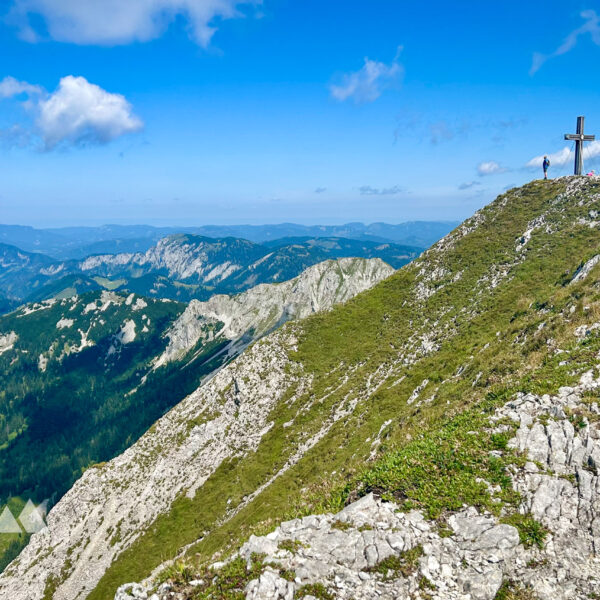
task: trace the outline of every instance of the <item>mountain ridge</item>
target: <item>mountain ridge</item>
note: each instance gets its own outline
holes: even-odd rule
[[[221,297],[210,305],[219,309],[209,313],[199,305],[190,316],[190,308],[174,302],[108,291],[88,293],[80,297],[29,304],[0,319],[0,360],[3,395],[0,399],[0,497],[15,495],[32,498],[38,503],[52,496],[57,500],[90,464],[106,461],[123,451],[162,415],[238,354],[248,344],[284,322],[299,315],[327,309],[390,275],[394,270],[380,260],[347,258],[315,265],[290,282],[262,285],[260,289],[232,299]],[[0,545],[0,565],[4,559]],[[235,322],[237,326],[233,332],[230,325]],[[317,304],[307,298],[318,298]]]
[[[296,515],[320,524],[319,514],[333,514],[372,492],[408,514],[415,509],[453,543],[462,543],[458,528],[448,532],[447,520],[471,506],[465,527],[480,523],[473,540],[489,528],[502,527],[510,549],[535,562],[516,575],[506,568],[504,559],[484,550],[488,586],[477,585],[475,563],[450,569],[455,596],[431,589],[432,597],[469,597],[492,600],[501,588],[533,584],[547,564],[551,585],[561,591],[557,562],[564,552],[583,569],[594,568],[598,559],[587,548],[598,536],[592,525],[599,506],[581,501],[591,518],[581,522],[565,511],[560,531],[553,516],[537,509],[519,479],[540,486],[530,491],[555,501],[560,490],[569,498],[588,498],[586,490],[600,489],[596,469],[583,452],[573,470],[554,472],[561,460],[530,456],[531,467],[521,452],[536,452],[534,441],[526,436],[511,450],[521,419],[530,403],[547,404],[556,396],[572,402],[556,425],[578,443],[596,440],[597,368],[600,265],[597,260],[600,184],[595,178],[570,178],[534,183],[505,193],[392,277],[331,311],[288,324],[253,345],[161,419],[128,451],[101,468],[89,470],[48,515],[48,529],[35,535],[21,557],[0,578],[0,591],[25,599],[34,587],[42,597],[69,600],[80,594],[94,600],[113,597],[120,585],[155,574],[150,589],[164,581],[178,593],[206,566],[218,560],[210,579],[218,584],[223,563],[253,535],[262,536]],[[339,591],[335,578],[316,572],[312,590],[331,595]],[[558,432],[545,422],[524,421],[522,433]],[[419,576],[436,555],[424,542],[418,562]],[[398,566],[397,583],[420,584]],[[585,551],[569,554],[569,539],[581,540]],[[588,588],[573,573],[569,584],[584,593]],[[252,583],[236,572],[234,578],[243,586]],[[505,410],[495,429],[489,419]],[[286,553],[298,554],[299,546],[288,543]],[[234,589],[239,598],[252,592],[244,587]],[[529,539],[540,552],[526,553]]]
[[[144,252],[162,238],[172,234],[185,233],[217,238],[232,236],[259,243],[287,236],[340,237],[381,242],[393,242],[404,245],[427,247],[447,233],[459,223],[448,221],[412,221],[394,225],[383,223],[349,223],[339,226],[309,226],[290,223],[267,225],[252,225],[224,226],[210,225],[194,227],[156,227],[145,225],[106,225],[98,227],[72,227],[37,229],[28,226],[0,225],[0,241],[19,247],[26,251],[46,253],[58,260],[80,259],[99,252],[115,253],[123,246]]]
[[[272,248],[239,238],[210,238],[188,234],[177,234],[162,239],[144,252],[95,255],[80,261],[56,261],[44,255],[25,252],[15,247],[0,245],[0,288],[11,301],[40,301],[53,297],[60,298],[97,289],[118,290],[153,297],[185,301],[195,299],[206,300],[215,293],[237,293],[261,283],[284,281],[294,278],[307,268],[324,260],[348,257],[381,258],[396,268],[411,260],[421,252],[421,248],[334,238],[288,243]]]

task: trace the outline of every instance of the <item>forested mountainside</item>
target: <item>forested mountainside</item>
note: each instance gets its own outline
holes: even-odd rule
[[[332,258],[349,257],[380,258],[396,269],[414,258],[421,252],[420,248],[346,240],[331,240],[327,243],[317,245],[304,242],[284,243],[276,248],[271,248],[238,238],[214,239],[188,235],[176,235],[164,239],[145,253],[92,256],[81,262],[80,267],[83,273],[102,276],[115,280],[125,280],[124,286],[138,292],[156,296],[168,296],[183,300],[195,298],[204,300],[216,293],[236,293],[262,283],[280,282],[293,278],[313,264]]]
[[[77,297],[29,304],[0,319],[0,499],[32,498],[37,504],[48,498],[54,504],[90,465],[107,461],[127,448],[163,414],[199,386],[202,380],[223,364],[237,355],[246,345],[290,319],[324,310],[366,289],[395,271],[382,261],[349,258],[317,264],[293,280],[276,285],[266,284],[233,298],[217,297],[209,304],[195,303],[192,308],[175,302],[107,291],[87,293]],[[2,535],[3,565],[19,550],[27,538]]]
[[[86,471],[48,516],[48,524],[0,577],[0,598],[104,599],[113,597],[120,585],[154,575],[144,586],[122,586],[118,598],[141,597],[154,589],[160,597],[204,598],[373,597],[375,591],[385,598],[591,598],[598,586],[598,439],[598,354],[600,346],[599,180],[577,177],[534,183],[508,191],[395,275],[329,312],[290,324],[256,343],[163,417],[125,453],[99,468]]]
[[[325,260],[345,257],[380,258],[396,269],[418,256],[422,248],[386,243],[329,238],[320,240],[306,238],[284,241],[273,248],[238,238],[217,239],[181,234],[163,238],[144,252],[93,255],[81,260],[57,261],[41,254],[25,252],[14,246],[0,244],[0,293],[8,299],[4,306],[8,311],[16,304],[55,298],[59,299],[96,290],[131,292],[139,295],[187,302],[192,299],[206,300],[215,294],[235,294],[262,283],[282,282],[293,278],[309,267]]]

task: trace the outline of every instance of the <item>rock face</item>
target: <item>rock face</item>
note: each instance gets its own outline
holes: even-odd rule
[[[600,557],[596,554],[600,543],[600,480],[597,469],[600,462],[600,408],[583,400],[583,395],[600,389],[600,380],[590,371],[583,375],[578,386],[561,388],[556,396],[519,394],[491,417],[491,427],[501,432],[507,419],[520,424],[516,435],[508,444],[529,456],[529,461],[513,474],[514,487],[522,494],[522,514],[530,514],[549,530],[543,548],[524,546],[517,529],[489,513],[481,513],[471,506],[447,518],[448,529],[441,535],[439,524],[428,520],[418,511],[402,512],[396,504],[379,500],[370,494],[351,504],[337,514],[313,515],[285,522],[263,538],[252,536],[236,554],[251,562],[254,555],[265,555],[266,568],[259,578],[250,581],[245,588],[245,600],[290,600],[305,585],[320,584],[335,598],[349,600],[428,598],[432,600],[493,600],[505,582],[530,590],[534,597],[559,600],[591,598],[600,588]],[[133,594],[133,584],[118,590],[115,600],[150,597],[155,587],[136,584],[137,595]],[[574,411],[587,413],[576,430],[567,416]],[[159,600],[169,600],[174,597],[170,587],[152,597]],[[404,562],[401,572],[395,572],[390,557]],[[280,577],[280,570],[294,573],[293,581]]]
[[[302,319],[313,313],[329,309],[335,304],[344,302],[392,274],[394,269],[379,259],[343,258],[335,261],[325,261],[307,269],[300,276],[280,284],[262,284],[236,296],[218,295],[205,302],[193,300],[167,333],[169,340],[168,347],[156,363],[157,367],[182,356],[207,335],[213,336],[212,329],[208,332],[206,323],[222,323],[223,327],[217,335],[235,342],[245,336],[244,344],[257,339],[289,320]]]
[[[157,244],[144,253],[128,253],[100,255],[88,257],[78,265],[83,272],[101,273],[107,275],[122,274],[128,272],[148,273],[152,271],[164,271],[170,278],[181,279],[191,279],[205,283],[221,281],[248,264],[260,259],[264,253],[261,247],[245,240],[231,238],[222,240],[218,240],[196,236],[174,235],[160,240]]]
[[[215,293],[234,293],[243,291],[262,283],[281,282],[295,277],[310,266],[328,259],[355,256],[368,258],[385,257],[398,266],[405,264],[417,256],[420,249],[389,244],[378,245],[370,242],[369,247],[359,248],[357,242],[349,242],[350,248],[343,248],[337,243],[333,247],[290,243],[281,247],[271,248],[242,239],[231,238],[213,239],[190,235],[174,235],[163,239],[144,253],[127,253],[90,256],[78,264],[83,273],[115,277],[131,278],[129,284],[134,289],[137,281],[145,281],[144,285],[151,286],[150,293],[160,296],[164,294],[165,276],[170,282],[178,281],[211,291],[203,293],[198,297],[207,297]]]

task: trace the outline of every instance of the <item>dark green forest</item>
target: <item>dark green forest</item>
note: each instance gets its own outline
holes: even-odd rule
[[[98,291],[77,298],[30,306],[0,318],[0,336],[17,335],[14,346],[0,353],[0,497],[3,506],[10,500],[31,498],[36,504],[48,499],[54,505],[90,465],[109,460],[129,447],[163,414],[198,387],[201,379],[226,359],[226,353],[218,353],[228,341],[214,341],[194,350],[194,358],[189,362],[170,363],[153,372],[151,363],[165,348],[168,341],[163,334],[185,307],[177,302],[144,299],[145,308],[132,311],[133,301],[126,305],[124,295],[111,294],[116,301],[105,307]],[[0,567],[4,567],[28,540],[24,534],[0,548]],[[125,320],[133,320],[138,334],[131,343],[120,343],[119,333]],[[74,324],[57,329],[57,323],[67,319]],[[99,309],[84,312],[94,301]],[[92,344],[81,349],[83,338]]]

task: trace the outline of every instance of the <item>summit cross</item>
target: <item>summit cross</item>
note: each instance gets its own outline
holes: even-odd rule
[[[581,175],[583,170],[583,145],[584,141],[595,141],[595,135],[584,135],[584,117],[580,115],[577,119],[577,134],[565,134],[564,139],[567,140],[571,140],[575,141],[575,160],[574,175]]]

